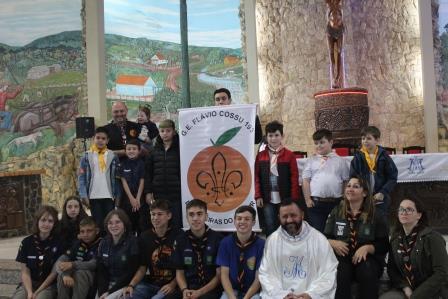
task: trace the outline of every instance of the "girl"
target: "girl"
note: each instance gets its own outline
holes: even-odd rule
[[[54,207],[43,205],[36,214],[33,226],[33,234],[23,239],[20,246],[16,260],[17,262],[21,263],[21,283],[16,290],[12,298],[15,299],[51,299],[56,297],[56,287],[54,283],[57,275],[52,269],[55,262],[62,253],[62,247],[56,233],[58,225],[58,213]]]
[[[388,273],[394,289],[382,295],[380,299],[429,299],[448,298],[448,258],[445,241],[441,235],[428,226],[428,219],[427,214],[421,203],[418,199],[407,196],[400,202],[399,207],[394,218],[395,224],[394,228],[391,233],[390,247],[388,263]]]
[[[368,299],[378,299],[379,279],[383,271],[385,255],[388,249],[388,234],[387,227],[380,213],[376,213],[372,198],[369,192],[369,187],[367,182],[360,177],[352,177],[346,185],[344,195],[344,200],[337,206],[333,209],[328,218],[324,232],[338,259],[336,299],[343,299],[352,298],[351,291],[351,285],[354,279],[360,284],[360,291],[359,298]]]
[[[76,196],[69,196],[65,201],[63,207],[61,221],[61,237],[62,245],[64,250],[70,248],[73,242],[77,240],[79,229],[79,224],[82,219],[88,216],[83,208],[80,198]]]
[[[99,246],[97,260],[97,268],[98,290],[97,298],[104,299],[115,299],[125,295],[124,291],[132,279],[139,265],[139,253],[137,239],[131,232],[131,224],[129,219],[125,212],[120,209],[110,211],[105,220],[105,227],[108,235],[102,240]]]
[[[150,120],[150,108],[147,106],[139,106],[139,110],[137,114],[137,121],[142,127],[140,135],[137,138],[144,143],[142,145],[142,149],[147,155],[152,148],[152,143],[154,139],[158,136],[159,132],[157,127],[155,123]]]

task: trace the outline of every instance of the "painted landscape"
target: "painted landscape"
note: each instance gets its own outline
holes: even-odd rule
[[[109,103],[118,100],[125,100],[130,109],[129,118],[134,119],[139,105],[150,105],[152,112],[151,117],[156,123],[165,118],[176,119],[176,110],[181,107],[181,57],[179,0],[136,0],[132,2],[121,0],[105,0],[106,57],[107,75],[107,98]],[[188,27],[191,103],[193,107],[213,105],[213,92],[216,88],[225,87],[231,91],[233,102],[240,103],[244,100],[245,90],[243,76],[239,11],[239,0],[220,1],[216,0],[203,1],[197,0],[188,0]]]
[[[107,34],[106,37],[107,57],[107,97],[109,101],[120,100],[125,100],[130,108],[130,118],[135,117],[137,106],[142,105],[151,105],[152,115],[153,120],[158,122],[160,118],[171,117],[181,105],[181,53],[180,45],[175,43],[149,40],[144,38],[130,38]],[[242,76],[241,49],[233,49],[189,46],[191,102],[193,107],[206,106],[212,104],[213,98],[213,91],[218,87],[226,87],[232,90],[233,97],[237,102],[245,96],[242,87]]]
[[[69,31],[37,39],[22,47],[0,44],[0,161],[4,161],[11,156],[26,156],[35,151],[54,145],[63,144],[69,141],[75,135],[74,124],[75,117],[81,113],[86,113],[85,105],[79,105],[86,92],[85,71],[85,59],[81,46],[81,31]]]

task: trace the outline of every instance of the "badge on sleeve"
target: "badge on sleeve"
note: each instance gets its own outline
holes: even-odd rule
[[[188,256],[184,257],[184,264],[187,265],[192,265],[192,257],[186,257]]]

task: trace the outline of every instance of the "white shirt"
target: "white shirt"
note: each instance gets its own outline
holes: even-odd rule
[[[307,293],[313,299],[330,299],[334,298],[336,289],[336,275],[338,262],[328,241],[322,234],[312,227],[305,221],[303,221],[301,231],[299,235],[291,238],[281,226],[267,239],[262,260],[259,270],[259,278],[262,288],[261,294],[262,299],[282,299],[291,292],[295,294]]]
[[[102,172],[99,167],[98,153],[94,152],[92,156],[93,165],[92,172],[92,180],[90,186],[90,193],[89,198],[93,199],[98,198],[112,198],[112,195],[108,187],[106,172]],[[107,161],[108,150],[104,155],[104,160]]]
[[[311,197],[332,198],[338,198],[343,196],[343,181],[347,181],[349,177],[349,167],[343,158],[334,153],[330,153],[326,159],[320,155],[316,155],[308,159],[307,160],[302,175],[303,179],[310,180]]]

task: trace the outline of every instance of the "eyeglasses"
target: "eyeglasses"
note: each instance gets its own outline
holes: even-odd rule
[[[411,207],[405,208],[399,207],[397,211],[400,214],[411,214],[415,212],[415,209],[413,208],[409,208]]]

